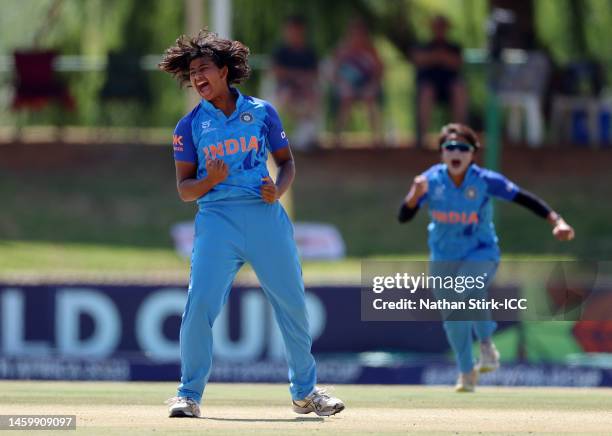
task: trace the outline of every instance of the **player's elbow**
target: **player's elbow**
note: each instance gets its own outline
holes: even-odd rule
[[[282,173],[282,178],[289,180],[291,184],[295,178],[296,172],[295,162],[292,157],[291,157],[281,163],[277,164],[278,166],[278,172],[279,178]]]
[[[197,198],[193,198],[193,195],[192,195],[183,188],[182,188],[180,184],[177,185],[177,190],[179,198],[184,202],[191,202],[195,200]]]
[[[292,180],[295,178],[296,174],[296,168],[295,163],[293,159],[290,159],[287,163],[288,171]]]

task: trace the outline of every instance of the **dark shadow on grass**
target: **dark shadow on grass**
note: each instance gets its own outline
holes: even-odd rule
[[[269,423],[278,422],[324,422],[326,418],[320,417],[299,417],[288,419],[262,419],[228,418],[203,417],[200,419],[204,419],[218,421],[241,422],[271,422]]]

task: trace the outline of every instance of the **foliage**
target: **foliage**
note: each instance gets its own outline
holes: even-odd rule
[[[407,61],[408,48],[414,43],[427,37],[429,17],[439,13],[446,15],[452,22],[451,36],[465,47],[484,48],[486,44],[485,25],[489,2],[485,0],[311,0],[307,2],[296,0],[233,0],[233,36],[247,43],[255,55],[264,55],[270,52],[279,41],[283,18],[292,13],[304,14],[310,26],[312,43],[321,57],[329,56],[350,20],[358,14],[366,18],[384,55],[389,75],[385,83],[390,100],[386,102],[386,113],[399,113],[412,120],[412,67]],[[31,47],[35,35],[44,30],[41,46],[55,48],[65,55],[104,56],[111,51],[122,51],[137,54],[160,54],[184,30],[184,1],[140,0],[4,0],[0,17],[0,54],[9,55],[14,49]],[[600,43],[608,39],[612,28],[612,2],[608,0],[539,0],[534,2],[536,31],[540,44],[548,49],[558,63],[562,64],[578,57],[593,57],[607,64],[612,57],[612,45]],[[98,96],[105,79],[105,72],[67,73],[71,89],[78,101],[78,112],[66,121],[71,124],[98,125],[111,118],[112,124],[172,127],[186,109],[182,94],[171,79],[155,71],[148,73],[147,82],[154,95],[154,102],[149,106],[104,118],[104,112],[115,110],[100,105]],[[473,106],[480,107],[485,96],[479,69],[471,67],[467,70]],[[262,74],[260,67],[245,88],[247,93],[257,93]],[[39,125],[55,118],[44,113],[29,120]],[[50,19],[49,9],[59,1],[59,13]],[[212,2],[203,0],[207,8],[203,23],[207,22]],[[401,122],[400,127],[404,132],[411,123]],[[4,123],[13,123],[14,119],[6,115]]]

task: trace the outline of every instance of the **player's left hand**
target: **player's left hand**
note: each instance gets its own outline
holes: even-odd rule
[[[261,188],[262,199],[267,203],[271,204],[278,200],[279,197],[277,188],[271,177],[268,176],[262,179],[263,184]]]
[[[555,225],[553,229],[553,236],[557,239],[561,241],[568,241],[573,239],[575,235],[574,229],[562,219],[559,219]]]

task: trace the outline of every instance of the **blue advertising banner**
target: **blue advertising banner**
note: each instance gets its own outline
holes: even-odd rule
[[[186,299],[186,289],[182,286],[101,285],[94,284],[45,285],[0,284],[0,378],[12,379],[119,380],[157,380],[178,381],[180,374],[178,335],[181,316]],[[360,288],[356,286],[323,286],[307,288],[307,302],[313,339],[313,351],[318,357],[318,372],[322,383],[368,383],[453,384],[457,369],[443,357],[449,348],[440,322],[361,322]],[[284,347],[271,310],[262,291],[256,287],[239,286],[232,290],[228,303],[214,325],[214,364],[211,380],[231,382],[283,382],[287,380],[287,369],[284,359]],[[594,368],[536,365],[506,365],[499,371],[483,378],[483,383],[509,385],[599,386],[612,384],[611,371]],[[434,356],[428,360],[370,358],[385,353],[417,353],[421,356]]]
[[[0,286],[0,301],[2,321],[0,325],[1,351],[3,355],[14,356],[30,355],[39,357],[53,355],[90,359],[120,357],[138,358],[156,362],[178,361],[178,340],[180,320],[186,299],[186,289],[182,287],[125,286],[80,284],[61,286]],[[360,291],[358,287],[325,287],[309,287],[306,294],[314,353],[360,352],[382,350],[440,353],[449,349],[440,322],[407,323],[403,322],[362,322],[360,318]],[[228,302],[214,325],[214,352],[217,359],[241,362],[284,358],[283,344],[270,307],[262,291],[254,287],[234,287]]]

